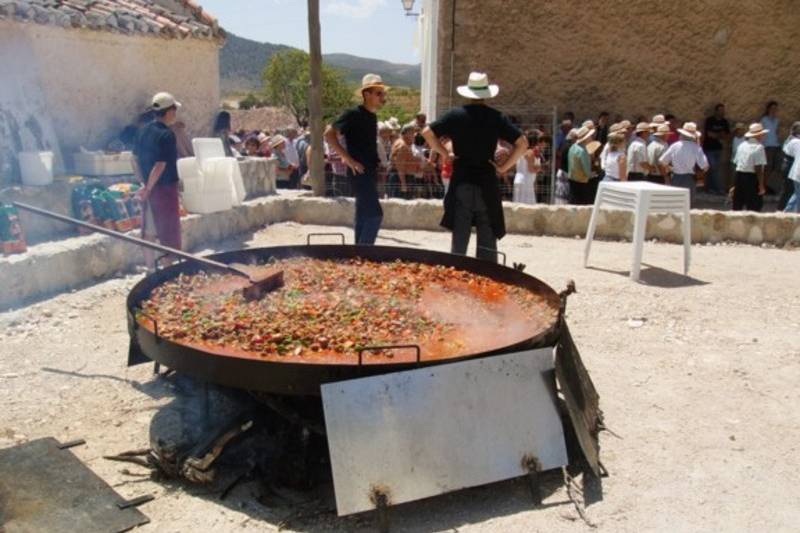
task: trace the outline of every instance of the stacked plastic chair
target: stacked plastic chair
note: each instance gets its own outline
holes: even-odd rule
[[[192,140],[195,157],[183,158],[178,161],[178,173],[183,185],[182,201],[185,209],[193,213],[208,213],[226,210],[242,203],[246,194],[237,159],[232,157],[225,157],[224,148],[221,140],[217,138],[196,138]]]

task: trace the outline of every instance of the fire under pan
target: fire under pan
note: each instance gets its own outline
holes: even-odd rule
[[[102,533],[127,531],[140,525],[148,523],[149,519],[135,508],[118,508],[125,500],[67,449],[59,449],[57,440],[50,438],[43,438],[21,445],[0,450],[0,531],[7,533],[47,532],[52,533],[65,532]]]

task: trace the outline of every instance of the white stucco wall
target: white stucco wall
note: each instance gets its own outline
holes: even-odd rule
[[[17,30],[18,39],[28,39],[32,49],[47,110],[69,166],[70,156],[80,145],[95,149],[100,148],[116,133],[145,109],[154,93],[162,90],[171,92],[184,104],[179,117],[186,123],[190,136],[210,134],[212,120],[220,105],[218,43],[209,40],[187,39],[182,40],[119,34],[83,29],[66,29],[29,23],[6,22]]]

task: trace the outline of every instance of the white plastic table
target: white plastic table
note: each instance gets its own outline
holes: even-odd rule
[[[683,214],[684,275],[688,273],[690,262],[691,230],[690,207],[690,193],[688,189],[657,184],[645,181],[625,182],[602,181],[599,185],[586,237],[584,256],[584,268],[588,263],[589,252],[596,228],[598,215],[600,208],[607,207],[630,210],[634,212],[634,224],[633,239],[634,251],[630,277],[634,282],[639,280],[644,240],[647,220],[650,212],[678,212]]]

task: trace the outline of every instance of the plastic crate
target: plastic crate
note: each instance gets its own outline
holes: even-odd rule
[[[133,174],[132,152],[123,152],[112,154],[95,152],[87,153],[79,152],[74,154],[74,161],[76,173],[84,175],[97,176],[104,176],[127,175]]]

